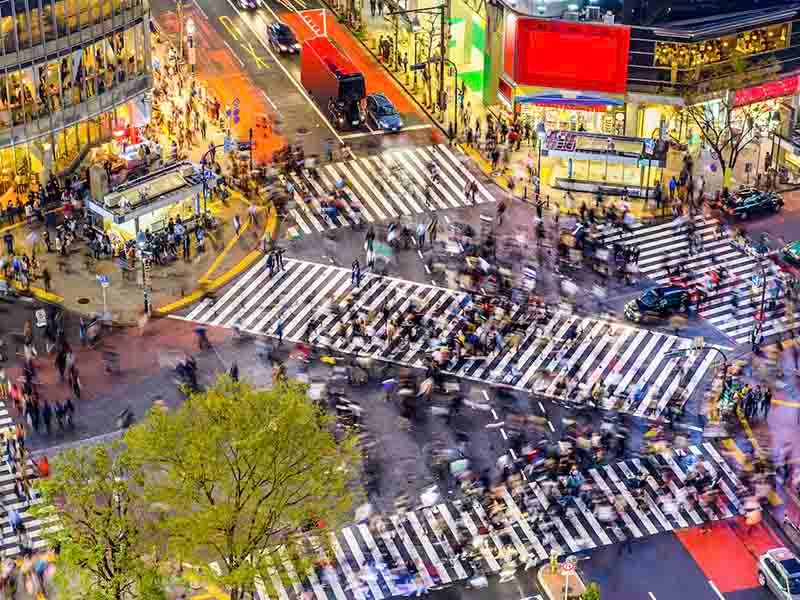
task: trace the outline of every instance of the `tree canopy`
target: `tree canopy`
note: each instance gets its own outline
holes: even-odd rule
[[[144,503],[141,486],[144,480],[142,473],[118,442],[108,446],[88,446],[69,450],[55,457],[50,477],[39,481],[38,488],[42,495],[42,502],[37,504],[34,513],[49,524],[59,525],[46,529],[50,544],[59,549],[57,582],[64,596],[81,600],[119,600],[133,596],[146,600],[160,600],[164,598],[159,574],[154,564],[145,558],[151,547],[152,531],[148,526],[148,508]]]
[[[130,429],[125,438],[129,454],[144,474],[144,502],[168,507],[154,525],[168,542],[170,555],[202,566],[214,561],[221,567],[219,575],[207,573],[228,589],[232,600],[239,600],[255,577],[265,575],[270,567],[281,562],[276,553],[291,546],[296,536],[311,527],[334,526],[350,514],[357,488],[359,455],[354,435],[334,436],[333,419],[310,401],[303,386],[285,383],[269,390],[256,390],[247,384],[224,377],[206,390],[192,395],[174,412],[152,411],[142,423]]]

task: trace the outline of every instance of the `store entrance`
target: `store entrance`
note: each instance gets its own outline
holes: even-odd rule
[[[529,120],[533,124],[544,122],[547,131],[553,131],[557,130],[596,133],[602,133],[608,135],[625,135],[625,107],[605,106],[589,107],[562,105],[554,105],[536,104],[528,102],[518,102],[516,104],[519,115],[524,120]]]

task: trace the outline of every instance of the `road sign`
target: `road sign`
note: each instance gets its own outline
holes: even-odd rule
[[[570,561],[566,561],[561,564],[561,567],[562,573],[566,574],[570,574],[574,572],[575,570],[575,563]]]
[[[106,275],[97,275],[96,278],[102,287],[108,287],[110,284],[110,277]]]
[[[226,153],[230,153],[232,149],[232,140],[230,136],[226,135],[224,139],[224,145],[223,143],[224,152]]]
[[[413,64],[408,67],[410,71],[418,71],[422,70],[426,67],[427,63],[415,63],[417,64]]]
[[[234,105],[233,114],[233,122],[235,123],[239,123],[240,119],[240,111],[237,103]]]
[[[240,106],[240,102],[239,98],[235,98],[233,101],[233,104],[234,108],[238,108]]]

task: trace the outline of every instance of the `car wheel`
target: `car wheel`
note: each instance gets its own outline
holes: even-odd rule
[[[767,587],[767,583],[766,578],[763,572],[759,570],[758,575],[758,581],[759,585],[763,587]]]

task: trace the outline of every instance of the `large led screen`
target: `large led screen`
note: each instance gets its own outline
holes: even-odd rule
[[[630,31],[628,27],[519,18],[516,24],[516,57],[515,80],[517,84],[584,91],[615,93],[624,93],[626,89]]]

